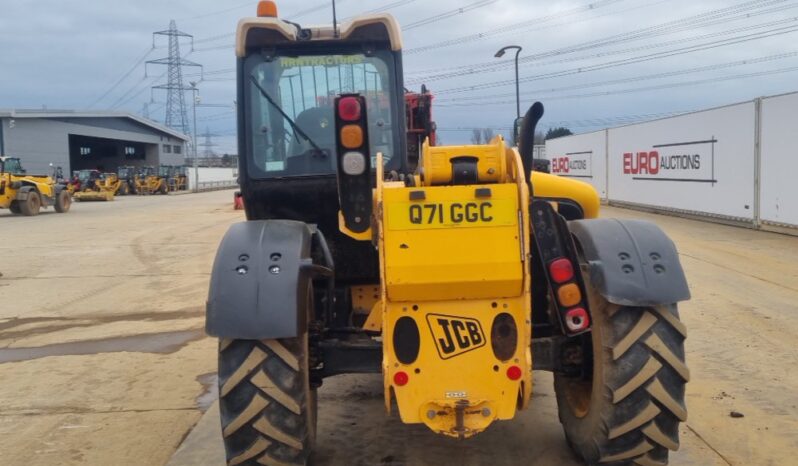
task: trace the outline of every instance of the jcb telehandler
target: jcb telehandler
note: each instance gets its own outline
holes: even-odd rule
[[[530,404],[534,370],[553,371],[560,419],[569,445],[587,464],[667,464],[669,450],[677,450],[679,422],[685,420],[684,388],[690,376],[684,361],[685,326],[678,320],[677,303],[690,297],[674,244],[652,223],[598,218],[599,198],[589,185],[531,170],[533,130],[544,109],[536,103],[526,115],[520,149],[508,148],[500,136],[481,146],[422,146],[417,170],[408,170],[400,28],[390,14],[362,15],[338,26],[306,28],[278,19],[273,2],[260,2],[259,17],[242,19],[236,35],[240,180],[247,221],[233,225],[222,239],[213,268],[207,305],[206,331],[219,339],[218,370],[222,429],[228,464],[300,465],[308,463],[316,431],[317,390],[325,378],[343,373],[377,373],[383,376],[386,410],[395,402],[402,422],[426,424],[433,432],[463,440],[485,430],[495,421],[511,419]]]
[[[33,216],[38,214],[41,208],[53,206],[57,213],[64,213],[68,211],[71,205],[71,196],[64,185],[55,183],[52,177],[45,175],[29,175],[22,167],[19,158],[0,156],[0,208],[7,208],[13,213],[28,216]]]

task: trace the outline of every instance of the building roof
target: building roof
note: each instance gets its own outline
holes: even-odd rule
[[[17,119],[28,118],[124,118],[132,120],[138,123],[151,128],[156,131],[169,135],[187,142],[190,140],[189,136],[150,119],[141,117],[127,112],[101,111],[90,111],[35,109],[0,109],[0,118],[13,118]]]

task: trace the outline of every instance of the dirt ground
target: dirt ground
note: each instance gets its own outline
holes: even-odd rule
[[[31,219],[0,212],[0,465],[175,465],[220,464],[222,455],[214,393],[216,342],[202,333],[209,270],[219,241],[230,223],[243,220],[242,213],[231,210],[232,191],[179,196],[119,197],[115,202],[75,204],[67,215],[48,212]],[[798,238],[670,217],[606,208],[603,216],[648,218],[660,225],[677,243],[694,298],[680,307],[689,332],[687,350],[692,379],[688,387],[689,420],[682,428],[681,450],[672,456],[672,465],[787,465],[798,455],[798,344]],[[550,374],[536,373],[536,391],[532,407],[510,422],[500,422],[472,440],[460,442],[436,436],[422,426],[405,426],[382,411],[381,380],[373,376],[343,376],[326,381],[321,390],[317,464],[470,465],[577,464],[567,449],[557,419]],[[744,417],[730,417],[732,410]]]

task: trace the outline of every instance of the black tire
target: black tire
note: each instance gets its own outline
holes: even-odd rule
[[[120,195],[124,196],[129,194],[129,187],[127,183],[123,182],[121,184],[117,194]]]
[[[9,206],[9,210],[14,214],[20,214],[21,212],[18,202],[19,201],[11,201]]]
[[[219,351],[219,385],[222,428],[228,465],[304,465],[308,463],[315,436],[316,412],[316,390],[309,387],[308,338],[306,332],[302,337],[276,340],[220,340]]]
[[[159,193],[164,195],[168,194],[169,190],[169,189],[166,183],[164,182],[159,186],[158,191]]]
[[[669,451],[679,449],[678,423],[686,421],[687,415],[684,398],[686,383],[689,379],[689,371],[685,363],[684,343],[686,329],[679,319],[676,305],[649,307],[627,307],[609,303],[587,284],[592,316],[592,332],[585,335],[586,376],[582,378],[555,374],[554,382],[560,419],[569,445],[587,464],[616,465],[667,465]]]
[[[71,204],[72,200],[70,195],[68,191],[65,189],[57,193],[54,207],[56,212],[61,213],[65,213],[69,211]]]
[[[40,195],[37,191],[30,191],[26,200],[22,201],[17,201],[20,208],[21,215],[29,216],[33,216],[38,215],[42,203]]]

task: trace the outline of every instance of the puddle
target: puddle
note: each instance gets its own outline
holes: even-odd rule
[[[24,361],[52,356],[79,355],[86,355],[102,353],[119,352],[171,353],[178,350],[190,342],[205,337],[204,329],[194,329],[190,330],[136,335],[104,339],[80,341],[25,348],[8,348],[0,349],[0,364],[4,363]]]
[[[204,413],[218,398],[218,377],[217,373],[213,372],[200,375],[196,379],[203,387],[203,393],[198,396],[195,400],[199,409]]]

